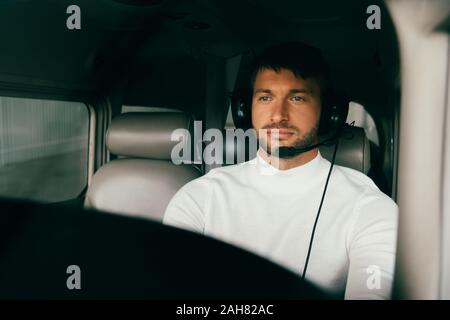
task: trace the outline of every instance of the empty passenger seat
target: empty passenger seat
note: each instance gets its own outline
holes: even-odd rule
[[[103,166],[96,172],[88,189],[85,202],[86,207],[99,210],[155,219],[161,221],[167,205],[175,193],[185,184],[201,175],[200,169],[192,165],[176,165],[172,163],[171,158],[172,149],[179,141],[171,141],[172,132],[177,129],[185,129],[186,134],[192,126],[192,119],[183,113],[173,112],[153,112],[149,113],[126,113],[114,118],[107,132],[106,143],[108,148],[111,153],[119,156],[119,158],[111,161]]]

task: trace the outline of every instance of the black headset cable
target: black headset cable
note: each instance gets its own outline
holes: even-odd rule
[[[305,278],[308,265],[311,253],[315,232],[322,207],[328,186],[329,181],[331,174],[335,161],[338,148],[339,138],[339,136],[336,140],[332,159],[329,171],[327,177],[323,193],[321,199],[317,214],[315,220],[310,239],[308,251],[303,270],[302,276],[302,280],[306,279]]]

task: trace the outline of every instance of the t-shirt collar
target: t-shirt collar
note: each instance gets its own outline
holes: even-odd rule
[[[315,158],[305,164],[292,168],[285,170],[281,170],[275,167],[266,161],[260,154],[260,152],[264,152],[260,149],[257,153],[255,160],[255,164],[258,168],[259,173],[262,175],[274,176],[285,177],[295,176],[297,178],[301,177],[305,177],[316,174],[320,168],[320,162],[321,164],[323,159],[319,150]]]

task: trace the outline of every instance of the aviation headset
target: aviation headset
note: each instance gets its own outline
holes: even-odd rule
[[[318,135],[324,139],[317,145],[315,147],[334,141],[340,133],[344,126],[348,113],[349,99],[343,94],[330,90],[325,94],[323,98],[319,123]],[[252,98],[253,94],[251,89],[237,89],[230,98],[231,108],[233,120],[237,128],[241,128],[246,130],[252,127],[251,115],[252,103]]]
[[[302,279],[305,279],[307,269],[311,253],[315,233],[331,174],[335,161],[338,148],[339,137],[346,124],[349,105],[349,100],[346,95],[338,93],[332,90],[328,90],[322,97],[322,105],[318,131],[319,139],[318,143],[298,150],[297,155],[318,147],[322,145],[335,144],[334,150],[329,171],[326,180],[310,238],[308,250],[302,274]],[[237,128],[241,128],[246,130],[252,127],[251,112],[253,92],[249,89],[241,89],[235,91],[230,98],[232,116]]]

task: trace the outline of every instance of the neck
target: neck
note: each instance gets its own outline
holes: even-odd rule
[[[260,148],[259,153],[262,158],[272,166],[280,170],[286,170],[300,166],[304,165],[312,160],[317,156],[318,152],[318,148],[315,148],[306,152],[300,154],[292,158],[285,159],[274,157],[268,154],[264,149]]]

